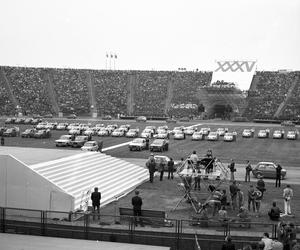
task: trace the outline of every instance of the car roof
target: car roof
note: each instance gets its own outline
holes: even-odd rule
[[[260,162],[258,163],[257,164],[257,165],[262,164],[272,164],[277,165],[273,162]]]

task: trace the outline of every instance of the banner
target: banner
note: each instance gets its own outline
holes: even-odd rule
[[[211,84],[218,82],[224,82],[231,83],[235,84],[236,87],[242,90],[248,90],[250,87],[256,68],[256,61],[239,61],[235,60],[237,61],[216,61],[216,67],[213,73]]]

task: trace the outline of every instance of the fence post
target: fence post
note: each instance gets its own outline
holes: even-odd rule
[[[180,249],[180,243],[182,231],[182,221],[180,220],[176,220],[176,233],[175,231],[176,239],[176,247],[175,245],[176,250]]]
[[[5,208],[1,207],[0,209],[0,213],[1,225],[1,232],[4,233],[5,233]]]
[[[44,236],[45,236],[45,222],[46,224],[45,218],[46,216],[45,215],[46,211],[41,211],[41,235]]]
[[[88,239],[89,223],[89,215],[90,214],[86,213],[84,215],[84,235],[85,239]]]

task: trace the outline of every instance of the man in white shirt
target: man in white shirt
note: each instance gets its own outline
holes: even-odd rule
[[[197,166],[198,160],[199,162],[199,157],[197,156],[196,151],[193,151],[193,152],[190,157],[190,158],[195,166]]]
[[[274,249],[272,247],[273,240],[269,238],[269,235],[266,231],[263,235],[263,239],[262,237],[261,241],[264,242],[264,250],[270,250]]]
[[[284,213],[289,215],[291,215],[291,200],[293,196],[293,191],[290,186],[289,183],[283,191],[284,205]]]

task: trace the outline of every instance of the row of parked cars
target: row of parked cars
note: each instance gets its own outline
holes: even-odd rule
[[[40,138],[38,139],[45,138],[50,138],[51,136],[51,131],[48,129],[39,130],[32,128],[27,129],[23,132],[20,132],[20,131],[19,127],[13,127],[9,128],[5,127],[1,127],[0,130],[0,136],[9,137],[15,137],[20,136],[23,138]]]
[[[91,136],[81,135],[61,135],[59,139],[55,140],[55,143],[56,147],[66,147],[81,148],[81,150],[86,151],[99,151],[103,148],[102,147],[98,141],[92,140],[92,138]]]

